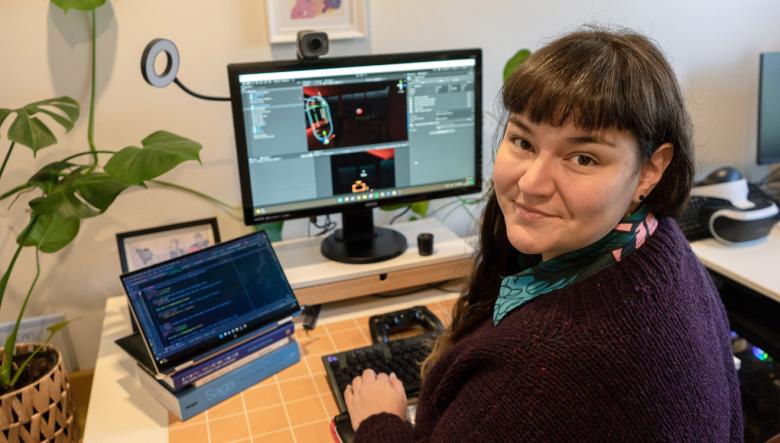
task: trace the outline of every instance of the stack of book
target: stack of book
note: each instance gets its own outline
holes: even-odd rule
[[[139,334],[119,339],[116,343],[137,360],[137,375],[142,386],[159,402],[181,420],[185,420],[219,403],[300,361],[300,353],[298,345],[292,336],[295,327],[291,320],[265,329],[258,334],[237,344],[233,347],[200,360],[196,363],[169,374],[155,373],[148,361],[148,355]]]
[[[294,330],[293,317],[300,314],[300,307],[264,230],[240,237],[119,275],[127,295],[132,315],[139,327],[139,333],[116,341],[139,363],[138,376],[143,387],[181,420],[185,420],[299,361],[300,355],[297,343],[291,338]]]

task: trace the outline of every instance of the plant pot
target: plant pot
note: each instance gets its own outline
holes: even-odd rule
[[[0,396],[0,443],[25,443],[40,442],[63,443],[78,442],[77,431],[74,420],[70,386],[64,367],[62,356],[54,347],[48,345],[44,348],[56,352],[57,360],[53,368],[34,382],[13,391]],[[37,344],[17,344],[16,354],[31,352]]]

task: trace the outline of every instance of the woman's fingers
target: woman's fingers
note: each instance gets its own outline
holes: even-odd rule
[[[377,374],[373,369],[368,368],[363,371],[362,375],[355,377],[345,390],[344,394],[345,402],[348,395],[354,397],[355,393],[360,391],[366,383],[371,384],[375,382],[387,383],[397,392],[401,394],[406,398],[403,382],[393,372],[389,375],[385,373],[381,373]]]
[[[372,380],[376,379],[377,375],[375,371],[372,368],[368,368],[363,371],[362,376],[367,380]]]
[[[347,385],[343,393],[344,400],[347,407],[349,409],[351,408],[354,400],[354,395],[352,385]]]
[[[402,381],[398,378],[394,372],[390,374],[389,378],[389,382],[392,387],[395,391],[400,393],[403,394],[403,397],[406,398],[405,390]]]
[[[353,389],[354,390],[352,391],[359,390],[362,384],[362,377],[360,376],[356,376],[352,381],[351,385]]]
[[[388,412],[403,418],[406,412],[406,396],[402,383],[395,374],[377,373],[371,369],[366,369],[361,375],[354,378],[351,384],[346,387],[343,394],[353,428],[356,429],[365,418],[378,413]]]

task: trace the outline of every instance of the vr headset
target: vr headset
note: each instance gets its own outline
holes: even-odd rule
[[[685,210],[677,219],[686,237],[690,240],[712,237],[721,242],[729,245],[746,244],[760,241],[767,237],[773,226],[780,220],[778,206],[756,186],[748,183],[738,170],[729,166],[715,171],[694,186]]]

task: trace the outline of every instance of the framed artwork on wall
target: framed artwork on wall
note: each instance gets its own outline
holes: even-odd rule
[[[208,247],[220,242],[219,232],[216,217],[198,220],[116,234],[118,248],[122,272],[126,273],[173,258]]]
[[[270,44],[295,42],[297,32],[303,30],[311,30],[327,32],[330,40],[366,37],[366,0],[266,0],[266,12]]]

